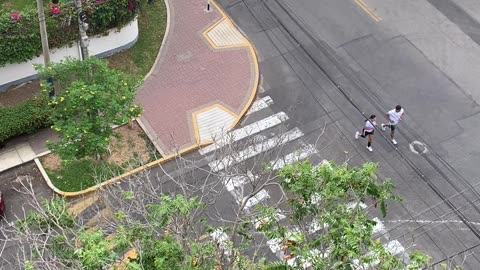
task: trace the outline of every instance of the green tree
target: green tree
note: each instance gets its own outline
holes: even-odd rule
[[[50,101],[51,109],[50,119],[53,124],[52,128],[60,134],[60,141],[56,143],[50,142],[47,146],[65,161],[82,158],[87,156],[100,158],[107,153],[113,126],[123,124],[132,119],[140,116],[142,110],[140,106],[134,104],[135,95],[141,81],[137,78],[120,71],[108,68],[107,63],[92,56],[84,61],[69,59],[62,62],[52,64],[48,67],[35,66],[42,79],[41,85],[45,96],[51,89],[52,85],[47,82],[47,78],[53,78],[55,90],[59,92],[55,98]]]
[[[36,252],[21,255],[25,268],[44,269],[102,269],[120,267],[119,260],[127,250],[135,248],[137,256],[123,265],[124,269],[136,270],[231,269],[269,269],[320,269],[398,269],[413,270],[428,267],[429,257],[417,251],[410,252],[410,263],[406,265],[384,248],[381,242],[373,240],[372,233],[375,222],[368,215],[368,208],[379,208],[378,212],[387,215],[386,202],[400,199],[393,194],[394,187],[389,179],[383,181],[376,178],[377,164],[367,163],[360,168],[336,165],[332,162],[314,168],[308,163],[298,163],[284,168],[270,180],[265,178],[251,181],[259,181],[243,197],[250,198],[266,185],[277,183],[282,193],[288,194],[283,202],[282,211],[288,219],[279,220],[277,206],[265,206],[244,210],[245,203],[239,203],[239,208],[231,210],[234,218],[214,220],[213,210],[224,202],[217,203],[218,194],[215,187],[223,187],[225,179],[221,177],[194,177],[190,173],[170,179],[178,187],[176,195],[164,195],[157,188],[160,182],[165,189],[166,183],[157,178],[149,178],[149,173],[141,174],[142,185],[138,184],[139,178],[132,179],[124,184],[103,189],[97,194],[112,214],[96,230],[86,229],[84,219],[72,217],[63,200],[57,199],[36,208],[36,212],[20,223],[17,238],[34,247],[30,250],[42,249],[41,260]],[[265,240],[275,240],[281,248],[285,260],[267,262]],[[108,230],[113,237],[107,237],[103,232]],[[93,207],[100,213],[106,213],[100,208]]]

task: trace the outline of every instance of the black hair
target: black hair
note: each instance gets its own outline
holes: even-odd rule
[[[375,118],[376,118],[376,115],[373,114],[369,117],[370,118],[364,121],[366,122]]]
[[[402,109],[401,105],[398,105],[394,108],[398,111],[400,111]]]

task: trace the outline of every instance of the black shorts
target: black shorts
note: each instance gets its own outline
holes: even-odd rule
[[[366,131],[364,128],[362,131],[362,137],[365,137],[369,135],[373,135],[374,134],[374,130],[370,131]]]
[[[390,124],[390,128],[392,132],[396,130],[395,129],[396,125],[392,124]]]

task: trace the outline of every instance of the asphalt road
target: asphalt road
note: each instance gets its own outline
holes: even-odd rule
[[[298,127],[306,135],[304,140],[312,143],[316,141],[322,158],[343,163],[347,154],[351,165],[358,165],[368,161],[380,162],[379,177],[391,177],[397,187],[397,192],[405,201],[391,205],[387,219],[383,220],[386,230],[381,236],[399,240],[408,249],[425,251],[436,262],[452,257],[466,269],[477,269],[480,264],[479,257],[480,233],[479,184],[480,144],[477,138],[480,121],[479,110],[480,91],[475,87],[479,85],[480,49],[477,44],[479,27],[478,16],[480,8],[472,1],[432,1],[288,0],[219,0],[220,4],[253,43],[259,55],[262,91],[261,96],[269,96],[276,102],[271,106],[272,112],[288,111],[287,127]],[[376,114],[381,123],[386,112],[397,104],[402,104],[406,112],[405,121],[400,124],[397,135],[398,147],[394,147],[389,141],[386,133],[377,131],[373,147],[375,151],[371,153],[365,149],[365,142],[356,142],[353,138],[354,131],[362,127],[366,115]],[[319,140],[315,137],[326,123],[326,134]],[[415,141],[418,147],[412,149],[425,154],[415,154],[409,145]]]

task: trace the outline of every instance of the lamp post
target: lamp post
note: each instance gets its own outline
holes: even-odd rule
[[[83,12],[82,7],[82,1],[80,0],[75,0],[75,6],[77,10],[77,15],[79,28],[80,40],[80,44],[82,56],[82,60],[84,60],[89,57],[88,49],[89,41],[86,32],[88,28],[88,25],[86,21],[86,14]]]
[[[48,40],[46,29],[45,17],[43,4],[43,0],[37,0],[38,18],[39,19],[40,33],[42,46],[44,61],[44,65],[47,66],[50,62],[50,58]]]
[[[40,32],[42,48],[44,61],[44,66],[48,67],[50,63],[50,58],[49,49],[48,38],[46,29],[45,16],[43,4],[43,0],[37,0],[37,7],[39,24],[40,28]],[[47,84],[48,82],[51,86],[49,94],[49,95],[52,99],[55,95],[55,92],[53,84],[53,79],[51,78],[47,78]]]

